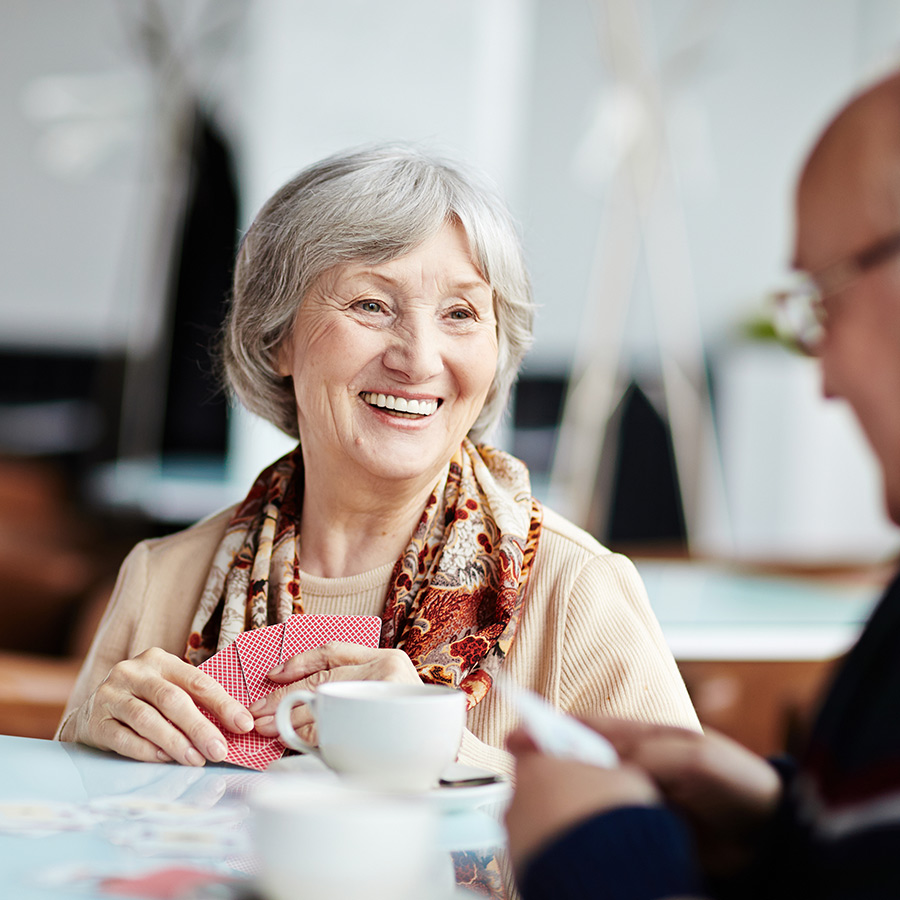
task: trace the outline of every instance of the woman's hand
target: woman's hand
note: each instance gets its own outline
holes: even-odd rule
[[[527,733],[521,729],[510,734],[506,745],[516,758],[516,788],[514,797],[506,813],[510,857],[516,871],[520,872],[534,854],[554,839],[580,822],[611,809],[626,806],[650,806],[660,804],[660,794],[649,777],[638,769],[628,765],[610,769],[546,755],[539,751]]]
[[[80,742],[143,761],[174,761],[193,766],[203,766],[206,760],[217,762],[226,758],[227,746],[222,733],[198,708],[198,704],[215,716],[227,729],[241,734],[253,729],[253,718],[246,708],[233,698],[208,674],[162,649],[152,647],[133,658],[117,663],[87,701],[70,716],[60,735],[61,740]]]
[[[274,715],[280,699],[292,688],[312,690],[326,682],[367,680],[404,682],[419,684],[421,680],[409,657],[400,649],[377,649],[346,642],[329,642],[321,647],[298,654],[268,673],[269,679],[286,686],[251,705],[250,711],[256,718],[256,732],[266,736],[278,736]],[[292,723],[302,739],[313,744],[317,744],[312,717],[305,705],[300,705],[292,710]]]

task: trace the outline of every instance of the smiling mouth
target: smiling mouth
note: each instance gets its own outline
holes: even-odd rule
[[[409,418],[422,418],[427,417],[435,413],[439,406],[441,401],[436,399],[418,400],[370,392],[362,392],[358,395],[369,405],[392,413],[399,416]]]

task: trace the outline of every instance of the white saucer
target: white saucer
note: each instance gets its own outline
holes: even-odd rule
[[[491,804],[499,805],[505,803],[510,799],[512,792],[511,784],[504,779],[489,784],[459,787],[440,786],[428,792],[423,795],[428,801],[436,805],[439,810],[444,813],[469,811]]]
[[[485,805],[506,803],[512,795],[512,786],[506,778],[483,768],[453,762],[443,773],[442,781],[462,781],[466,779],[493,778],[497,780],[484,784],[448,786],[443,784],[427,793],[427,797],[443,812],[468,811]]]
[[[486,784],[455,786],[443,785],[422,793],[409,795],[423,798],[443,813],[471,811],[489,804],[499,806],[509,801],[513,789],[507,778],[495,775],[499,780]],[[338,781],[339,777],[329,769],[317,758],[311,755],[293,755],[283,757],[269,765],[266,772],[295,774]],[[487,770],[454,763],[444,773],[444,780],[455,780],[465,778],[489,777],[495,774]]]

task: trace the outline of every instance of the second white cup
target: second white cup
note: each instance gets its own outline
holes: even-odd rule
[[[280,702],[275,717],[281,740],[290,748],[317,755],[339,775],[381,790],[419,792],[436,787],[441,774],[457,757],[465,724],[465,698],[463,693],[443,686],[372,681],[323,683],[315,692],[303,690],[290,691]],[[309,745],[298,736],[291,723],[291,709],[300,703],[309,705],[317,728],[319,743],[317,748]]]

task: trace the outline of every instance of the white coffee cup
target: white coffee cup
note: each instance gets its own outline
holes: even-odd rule
[[[406,796],[376,794],[331,783],[279,775],[252,791],[248,799],[252,811],[251,834],[258,863],[258,881],[261,895],[269,900],[413,900],[448,896],[444,856],[439,847],[439,828],[436,811],[422,799]]]
[[[280,702],[275,716],[281,740],[289,747],[315,755],[342,776],[381,790],[416,792],[436,787],[441,774],[456,759],[465,725],[465,698],[463,693],[444,686],[375,681],[325,683],[314,692],[303,690],[290,691]],[[309,745],[298,736],[291,723],[291,709],[299,703],[307,703],[315,721],[319,740],[318,748]]]

